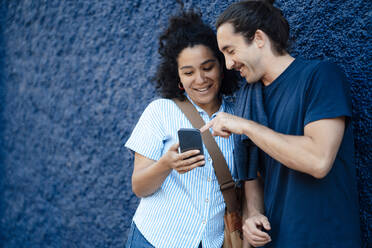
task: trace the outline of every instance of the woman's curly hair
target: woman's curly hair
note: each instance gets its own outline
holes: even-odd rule
[[[159,47],[158,51],[161,57],[160,63],[158,66],[156,75],[154,79],[156,86],[162,97],[170,99],[173,98],[177,98],[181,100],[185,100],[184,91],[178,88],[180,80],[178,73],[178,67],[177,60],[178,56],[183,49],[197,45],[203,45],[211,49],[223,69],[224,78],[223,77],[219,94],[231,95],[238,87],[238,77],[236,73],[232,71],[228,71],[225,66],[225,60],[223,54],[219,51],[216,36],[212,28],[205,24],[201,19],[201,15],[192,11],[186,12],[183,11],[181,14],[170,18],[169,26],[161,35],[159,39]]]

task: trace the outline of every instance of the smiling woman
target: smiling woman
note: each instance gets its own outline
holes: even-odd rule
[[[225,100],[224,95],[233,93],[237,86],[237,76],[232,72],[226,70],[223,56],[218,49],[216,37],[212,29],[203,23],[200,15],[193,12],[189,12],[170,19],[170,25],[160,38],[159,52],[161,59],[155,80],[158,88],[163,98],[153,101],[145,110],[126,144],[128,148],[135,152],[134,170],[132,177],[132,186],[133,192],[142,199],[134,217],[126,247],[221,247],[223,240],[223,220],[225,205],[208,152],[205,148],[203,154],[199,154],[199,150],[194,150],[178,153],[178,142],[177,131],[182,128],[192,128],[191,124],[183,113],[171,99],[176,98],[182,100],[189,99],[196,108],[205,122],[209,122],[217,113],[222,112],[232,113],[231,103]],[[233,168],[233,143],[232,138],[224,139],[217,136],[216,141],[224,156],[231,172]]]
[[[223,94],[228,95],[232,94],[237,88],[237,74],[225,68],[225,60],[223,54],[219,51],[216,36],[213,30],[207,25],[202,22],[201,16],[193,12],[188,13],[184,13],[179,16],[171,18],[169,27],[163,33],[159,39],[159,47],[158,51],[161,57],[161,62],[158,67],[157,73],[154,79],[157,88],[162,97],[170,99],[174,98],[185,99],[184,90],[179,88],[180,78],[177,60],[183,49],[192,47],[198,45],[203,45],[208,48],[209,48],[213,55],[214,59],[218,60],[223,78],[221,78],[221,87],[219,92],[219,96]]]
[[[185,91],[192,101],[208,113],[209,117],[218,110],[220,106],[220,100],[218,94],[220,87],[222,75],[220,63],[215,57],[211,49],[203,45],[198,45],[185,48],[179,55],[177,60],[179,69],[178,70],[181,83]]]

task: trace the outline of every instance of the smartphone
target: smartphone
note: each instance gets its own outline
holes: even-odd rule
[[[182,128],[178,130],[179,144],[181,153],[184,152],[191,150],[199,150],[201,155],[203,155],[203,144],[200,130],[195,128]]]

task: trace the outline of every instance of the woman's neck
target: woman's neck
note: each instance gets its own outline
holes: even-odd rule
[[[199,104],[199,107],[203,109],[208,115],[210,117],[220,109],[221,104],[222,100],[219,98],[216,99],[216,100],[210,103],[202,105],[201,107]]]

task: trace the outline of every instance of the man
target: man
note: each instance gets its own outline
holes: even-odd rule
[[[252,246],[257,246],[288,248],[315,247],[319,248],[342,247],[360,247],[360,233],[352,132],[351,119],[351,103],[348,85],[342,72],[333,63],[317,61],[307,61],[299,58],[295,59],[286,51],[289,34],[289,26],[279,10],[265,1],[246,1],[231,5],[217,20],[217,37],[219,48],[225,56],[227,68],[239,71],[249,85],[262,84],[262,102],[268,122],[267,126],[251,120],[225,113],[221,113],[203,127],[202,132],[212,127],[213,135],[227,137],[233,134],[247,136],[260,150],[260,179],[245,181],[246,201],[249,216],[243,222],[244,236]]]

